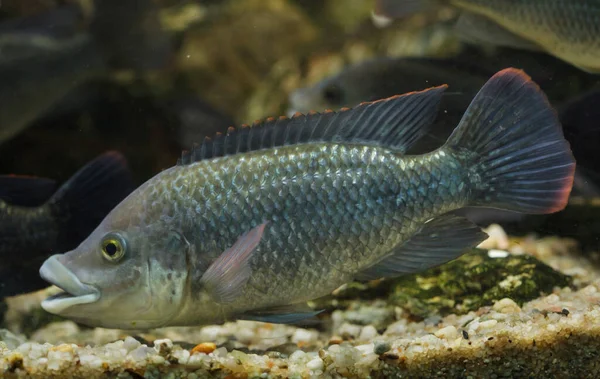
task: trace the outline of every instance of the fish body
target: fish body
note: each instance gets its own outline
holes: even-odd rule
[[[10,22],[9,27],[0,28],[0,132],[0,143],[13,138],[43,114],[47,112],[68,93],[84,83],[107,74],[111,70],[117,68],[145,69],[162,67],[167,59],[170,47],[168,39],[156,24],[159,20],[151,0],[136,0],[128,2],[97,2],[94,17],[86,31],[79,31],[75,26],[81,20],[73,6],[68,6],[65,12],[50,11],[46,17],[36,16],[35,21],[41,23],[36,28],[25,20],[19,23]],[[58,27],[56,31],[50,27],[58,22]],[[29,25],[25,30],[22,23]],[[53,30],[53,34],[49,33],[48,29]]]
[[[499,45],[522,47],[527,45],[514,41],[519,38],[586,71],[600,73],[600,0],[517,0],[513,1],[463,0],[379,0],[376,12],[393,17],[401,17],[442,4],[449,5],[478,18],[477,22],[468,25],[480,25],[476,30],[462,30],[474,37],[482,33],[489,33],[494,36]],[[499,34],[497,29],[481,27],[486,19],[496,24],[511,34],[504,37]],[[494,38],[484,38],[492,43]]]
[[[132,180],[123,157],[114,151],[102,155],[84,167],[55,192],[55,182],[49,179],[0,176],[0,299],[44,288],[45,284],[38,276],[39,267],[47,257],[58,252],[74,248],[96,227],[110,210],[133,190]]]
[[[479,228],[467,220],[447,212],[469,205],[487,206],[533,213],[550,213],[563,209],[571,188],[575,164],[555,115],[541,92],[522,72],[509,69],[494,76],[480,91],[445,146],[420,156],[406,156],[407,149],[425,133],[435,114],[445,87],[439,87],[361,105],[353,109],[268,121],[262,125],[234,130],[183,155],[179,165],[159,173],[122,201],[77,249],[49,258],[40,269],[40,276],[66,291],[41,303],[48,312],[59,314],[89,325],[124,328],[146,328],[170,325],[195,325],[238,319],[286,323],[304,319],[319,313],[303,305],[306,301],[328,293],[347,281],[391,277],[422,270],[452,260],[487,237]]]

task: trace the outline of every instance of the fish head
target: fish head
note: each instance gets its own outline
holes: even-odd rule
[[[337,110],[347,104],[347,90],[343,82],[337,77],[333,77],[324,80],[310,87],[300,88],[293,91],[289,96],[290,110],[287,112],[292,114],[296,112],[305,113],[311,111],[322,111],[328,109]]]
[[[86,325],[126,329],[139,329],[160,327],[169,323],[177,314],[183,305],[184,291],[186,281],[189,244],[183,235],[169,228],[169,224],[164,217],[140,215],[135,206],[127,203],[136,200],[136,192],[113,210],[89,237],[75,249],[66,253],[54,255],[46,260],[40,269],[41,277],[65,291],[42,301],[42,306],[46,311],[69,318]]]

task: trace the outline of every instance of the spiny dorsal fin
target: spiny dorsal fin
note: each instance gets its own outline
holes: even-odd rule
[[[292,117],[269,118],[264,121],[257,121],[250,127],[229,128],[225,135],[219,133],[212,140],[207,138],[201,145],[183,153],[178,163],[183,165],[218,157],[289,145],[324,142],[372,145],[390,148],[398,153],[404,154],[409,147],[427,132],[437,113],[438,106],[446,86],[445,85],[417,92],[413,92],[371,102],[362,103],[351,109],[344,109],[337,112],[329,110],[322,113],[310,112],[305,115],[299,114]]]

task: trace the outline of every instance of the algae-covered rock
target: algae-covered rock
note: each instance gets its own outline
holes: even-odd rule
[[[363,301],[375,298],[387,298],[387,309],[391,312],[397,305],[416,317],[425,318],[435,315],[444,315],[452,313],[461,314],[492,304],[496,301],[505,298],[510,298],[520,305],[538,297],[543,293],[550,293],[554,287],[563,287],[571,284],[571,278],[557,271],[530,255],[511,255],[505,252],[476,249],[451,262],[424,272],[390,280],[382,280],[365,283],[350,283],[337,290],[331,295],[312,301],[311,307],[328,310],[341,309],[352,310],[358,308],[357,299]]]
[[[424,318],[433,314],[465,313],[483,306],[492,305],[494,301],[506,298],[512,299],[520,305],[538,297],[543,293],[550,293],[554,287],[564,287],[571,283],[570,277],[556,271],[549,266],[529,255],[494,254],[482,249],[476,249],[451,262],[424,272],[394,280],[388,300],[391,304],[399,306],[416,316]]]

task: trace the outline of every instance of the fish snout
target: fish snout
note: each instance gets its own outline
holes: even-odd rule
[[[44,262],[39,271],[41,278],[65,291],[45,299],[42,303],[42,308],[51,313],[60,314],[66,309],[74,305],[85,304],[96,302],[100,298],[100,294],[99,290],[92,286],[82,283],[74,273],[61,262],[62,253],[50,257]]]

